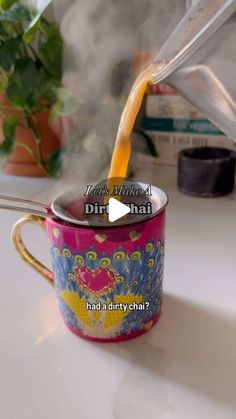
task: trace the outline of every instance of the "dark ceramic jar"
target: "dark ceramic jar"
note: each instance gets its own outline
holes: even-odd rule
[[[234,190],[235,174],[235,156],[232,151],[222,148],[201,147],[182,150],[179,154],[178,163],[178,186],[181,192],[191,195],[203,197],[213,197],[222,196],[230,193]]]

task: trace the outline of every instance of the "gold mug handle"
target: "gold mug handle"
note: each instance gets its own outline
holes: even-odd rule
[[[36,271],[45,277],[45,278],[50,285],[54,286],[54,274],[45,266],[33,256],[25,246],[22,237],[22,228],[25,224],[30,223],[36,224],[45,230],[45,218],[34,215],[27,215],[23,217],[18,221],[17,221],[13,228],[12,233],[12,241],[14,246],[16,250],[24,261],[28,264]]]

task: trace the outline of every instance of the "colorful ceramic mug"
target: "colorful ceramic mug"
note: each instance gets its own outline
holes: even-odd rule
[[[42,218],[34,215],[25,216],[16,223],[13,230],[13,242],[17,250],[26,262],[45,277],[51,285],[55,287],[60,310],[66,325],[73,332],[81,337],[95,341],[106,342],[115,342],[133,338],[149,330],[157,321],[160,315],[162,296],[162,285],[164,261],[164,247],[165,209],[169,199],[161,189],[155,188],[160,203],[158,211],[150,219],[134,224],[110,227],[88,227],[73,225],[57,219]],[[35,223],[46,229],[51,246],[53,273],[32,256],[25,246],[22,239],[22,226],[27,223]]]

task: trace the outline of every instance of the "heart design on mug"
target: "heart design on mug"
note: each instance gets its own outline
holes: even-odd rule
[[[96,234],[95,236],[95,240],[100,243],[102,243],[106,241],[107,240],[107,236],[104,234]]]
[[[107,268],[101,268],[91,269],[88,267],[78,267],[75,272],[77,282],[79,286],[82,290],[87,292],[96,296],[108,293],[112,291],[115,283],[115,273]]]
[[[57,239],[59,239],[60,235],[60,230],[57,228],[55,228],[51,231],[53,232],[53,236]]]
[[[130,232],[129,236],[132,242],[133,240],[133,242],[139,240],[141,238],[142,234],[138,232],[134,231]]]
[[[154,323],[152,320],[151,321],[145,324],[144,329],[148,331],[149,330],[151,329]]]

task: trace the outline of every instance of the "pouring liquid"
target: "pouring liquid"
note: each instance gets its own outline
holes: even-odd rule
[[[141,107],[143,99],[149,83],[157,74],[163,66],[163,63],[156,65],[152,64],[142,71],[136,80],[130,93],[124,109],[121,118],[114,149],[110,168],[108,178],[125,178],[127,174],[128,166],[131,154],[131,137],[135,122]]]

